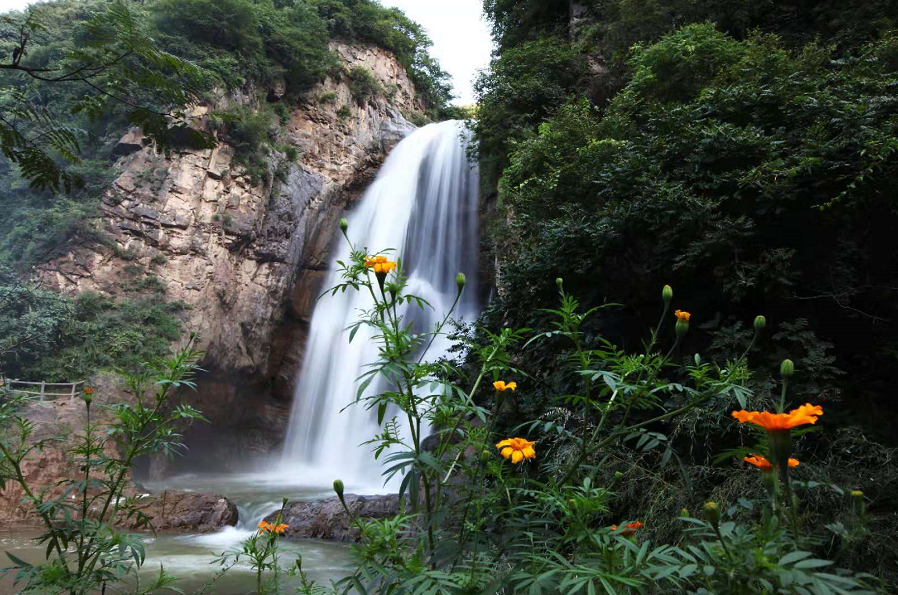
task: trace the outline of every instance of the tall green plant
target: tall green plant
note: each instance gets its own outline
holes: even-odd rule
[[[139,457],[152,454],[175,455],[182,449],[181,432],[184,424],[203,419],[199,411],[186,404],[172,405],[177,389],[194,387],[193,378],[199,353],[192,335],[186,345],[162,364],[126,376],[125,381],[131,396],[130,401],[105,404],[114,421],[108,425],[100,425],[92,411],[94,397],[92,388],[86,388],[83,397],[87,424],[70,451],[77,473],[51,489],[34,486],[26,476],[22,466],[26,458],[35,456],[60,438],[33,439],[33,425],[20,411],[29,399],[21,394],[5,392],[0,401],[0,490],[10,484],[17,485],[24,494],[24,500],[41,520],[45,530],[36,540],[46,546],[46,562],[31,564],[7,552],[13,566],[2,571],[13,575],[25,593],[66,593],[70,595],[84,595],[114,588],[130,577],[136,582],[136,593],[148,593],[170,586],[175,579],[162,569],[149,585],[141,585],[138,574],[145,561],[145,546],[140,536],[116,530],[116,522],[135,521],[138,526],[152,527],[138,505],[138,497],[128,489],[134,462]]]

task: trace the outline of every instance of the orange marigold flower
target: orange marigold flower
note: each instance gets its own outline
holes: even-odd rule
[[[259,525],[259,533],[271,533],[280,534],[285,532],[289,527],[287,524],[278,524],[274,525],[265,521],[261,521]]]
[[[761,412],[740,410],[732,412],[732,416],[741,423],[751,423],[763,428],[768,432],[782,432],[806,424],[815,424],[819,416],[823,414],[822,406],[807,403],[787,413],[772,413],[765,411]]]
[[[84,391],[87,395],[92,395],[93,390],[92,387],[89,386],[85,388]]]
[[[687,321],[687,322],[690,320],[691,314],[688,312],[680,310],[676,310],[674,313],[676,317],[678,320]]]
[[[632,536],[636,531],[644,526],[644,524],[638,521],[627,524],[622,534],[625,536]],[[611,531],[617,531],[619,526],[615,524],[611,526]]]
[[[773,468],[772,464],[764,457],[759,455],[751,455],[753,456],[743,458],[743,460],[757,467],[763,471],[772,470]],[[789,458],[788,463],[789,467],[795,468],[800,464],[798,460],[794,458]]]
[[[535,442],[516,437],[501,441],[496,444],[496,448],[500,450],[500,454],[506,459],[510,458],[513,464],[519,463],[526,459],[533,459],[536,457],[534,448]]]
[[[506,383],[500,380],[494,382],[493,385],[497,391],[502,392],[509,390],[516,391],[517,386],[515,382]]]

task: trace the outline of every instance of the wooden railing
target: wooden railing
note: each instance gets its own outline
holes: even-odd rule
[[[34,396],[38,396],[41,401],[67,397],[70,401],[81,395],[84,389],[85,381],[70,383],[33,382],[8,379],[0,377],[0,385],[9,391],[14,393]]]

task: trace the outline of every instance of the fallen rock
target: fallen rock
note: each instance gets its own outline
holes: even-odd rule
[[[236,505],[221,495],[205,493],[164,492],[150,495],[139,500],[138,507],[143,514],[147,516],[155,531],[171,531],[195,533],[208,533],[217,531],[226,526],[235,526],[239,517]],[[148,527],[141,526],[137,518],[132,517],[116,525],[128,529],[144,529]]]
[[[359,531],[352,523],[338,498],[334,496],[326,499],[288,503],[283,512],[282,522],[290,526],[284,535],[289,538],[315,538],[339,541],[358,541]],[[370,496],[346,494],[345,499],[347,506],[353,514],[363,519],[383,519],[396,515],[399,509],[399,494]],[[269,522],[274,522],[277,517],[277,512],[264,519]]]

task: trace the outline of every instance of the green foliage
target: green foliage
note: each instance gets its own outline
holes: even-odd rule
[[[400,306],[430,307],[407,290],[404,272],[371,272],[366,251],[353,247],[350,261],[340,263],[344,279],[329,292],[362,291],[373,296],[373,305],[348,329],[351,342],[360,328],[369,328],[379,357],[361,377],[355,405],[376,412],[382,432],[370,440],[375,458],[384,460],[384,478],[400,477],[401,512],[391,518],[366,521],[354,516],[344,500],[342,482],[334,482],[337,495],[361,536],[354,575],[337,583],[340,593],[596,593],[791,594],[874,593],[875,578],[839,569],[820,555],[820,530],[799,515],[799,503],[813,492],[811,482],[798,482],[784,463],[765,476],[754,470],[754,485],[763,486],[757,499],[747,492],[722,507],[705,505],[717,513],[703,521],[680,512],[675,543],[654,543],[641,537],[652,530],[638,522],[621,521],[619,487],[625,475],[607,473],[621,460],[638,460],[672,489],[699,477],[683,463],[684,452],[670,437],[692,415],[721,418],[755,400],[747,356],[763,334],[759,328],[741,355],[720,365],[697,356],[683,363],[674,355],[689,333],[688,325],[673,336],[672,294],[665,294],[660,321],[639,350],[625,350],[593,332],[590,322],[617,306],[612,304],[586,309],[555,280],[561,305],[538,313],[545,319],[542,332],[505,327],[495,334],[483,329],[465,341],[468,365],[464,370],[449,361],[427,362],[427,349],[443,332],[452,310],[432,329],[414,332]],[[529,375],[533,352],[548,348],[555,354],[554,378],[564,381],[544,392],[539,417],[525,422],[519,405],[523,394],[537,391],[542,379]],[[782,442],[779,434],[762,435],[751,451],[771,457]],[[869,520],[862,511],[835,529],[847,535],[866,532]],[[787,385],[783,382],[780,412],[787,408]],[[421,433],[429,424],[435,432],[424,442]],[[492,380],[494,391],[482,388]]]
[[[379,95],[383,95],[387,92],[380,83],[368,69],[361,66],[357,66],[350,70],[347,75],[349,89],[356,101],[361,106],[366,105],[371,98]]]
[[[337,110],[336,114],[339,120],[344,121],[352,116],[352,110],[348,106],[344,105]]]
[[[480,157],[481,177],[487,188],[496,184],[502,169],[506,166],[510,141],[529,131],[567,98],[584,72],[584,65],[580,55],[570,43],[561,37],[550,36],[516,46],[494,58],[489,70],[483,73],[476,82],[475,89],[479,97],[478,118],[476,129]]]
[[[584,3],[573,22],[561,5],[534,0],[487,0],[484,4],[499,46],[490,71],[482,76],[477,131],[485,193],[497,195],[497,217],[488,225],[500,274],[499,298],[491,301],[482,320],[494,333],[507,326],[546,328],[548,323],[534,308],[554,303],[554,278],[562,275],[588,308],[602,304],[611,296],[628,304],[625,309],[601,311],[584,325],[583,344],[596,349],[609,334],[622,345],[637,346],[657,295],[646,288],[671,283],[688,297],[693,329],[674,360],[683,364],[695,351],[729,363],[745,353],[757,371],[745,378],[753,408],[777,402],[775,371],[784,357],[794,358],[797,372],[789,387],[796,401],[826,402],[828,422],[856,423],[851,430],[807,434],[800,444],[824,457],[798,469],[802,525],[812,535],[797,550],[896,582],[896,574],[869,547],[894,561],[896,553],[888,544],[896,522],[893,499],[877,497],[877,521],[858,522],[838,485],[871,488],[885,481],[871,458],[888,461],[895,433],[879,422],[883,411],[895,411],[890,395],[896,346],[894,294],[896,262],[890,236],[898,221],[890,197],[895,178],[896,116],[895,6],[884,1],[855,6],[829,1],[814,4],[661,0],[598,0]],[[610,447],[600,477],[612,483],[615,471],[625,475],[613,485],[621,495],[611,507],[623,516],[643,518],[657,544],[685,540],[675,511],[694,506],[701,492],[732,504],[751,499],[755,509],[737,508],[738,523],[760,521],[764,491],[744,473],[712,461],[738,444],[714,404],[684,414],[666,434],[681,463],[682,477],[657,470],[657,457],[634,453],[624,445]],[[754,555],[713,562],[704,592],[740,592],[762,573],[769,592],[789,592],[800,573],[769,552],[772,529],[761,523],[740,534],[733,547],[749,548]],[[518,396],[509,428],[528,415],[575,430],[584,424],[583,416],[549,403],[555,394],[574,394],[576,386],[560,367],[566,358],[552,343],[537,344],[515,354],[536,380],[531,394]],[[521,92],[504,72],[538,62],[525,49],[551,36],[577,60],[594,66],[536,107],[516,104]],[[749,321],[760,311],[767,315],[769,332],[757,344]],[[834,453],[848,447],[858,459],[847,462]],[[819,587],[837,592],[839,583]]]
[[[56,497],[30,483],[23,472],[23,463],[53,444],[58,438],[35,439],[33,424],[19,412],[29,400],[20,395],[4,394],[0,406],[0,488],[15,485],[23,495],[23,501],[40,518],[44,531],[36,540],[46,546],[46,562],[32,565],[8,553],[11,565],[1,571],[5,575],[11,575],[26,593],[67,593],[71,595],[85,595],[116,588],[126,578],[135,576],[146,559],[145,545],[139,535],[117,531],[112,523],[128,519],[152,531],[152,526],[138,505],[140,496],[127,494],[133,463],[139,457],[152,454],[172,456],[184,450],[180,433],[187,424],[203,419],[199,411],[185,404],[175,404],[175,392],[182,388],[192,388],[198,354],[193,337],[183,349],[157,367],[148,367],[125,378],[132,398],[127,402],[94,404],[108,410],[115,421],[103,428],[91,416],[91,403],[102,396],[85,392],[86,424],[69,453],[78,472],[58,485],[61,489]],[[160,568],[159,575],[140,591],[150,593],[169,588],[174,579]]]
[[[399,9],[384,7],[374,0],[308,0],[312,6],[317,7],[319,15],[327,24],[332,37],[339,39],[372,43],[391,51],[406,69],[418,93],[428,107],[429,116],[441,118],[446,114],[451,95],[448,75],[428,52],[432,42],[420,25],[411,20]]]
[[[214,71],[226,73],[227,60],[234,59],[242,78],[268,84],[282,76],[292,92],[302,92],[321,80],[335,59],[328,50],[328,30],[312,6],[303,1],[279,6],[270,0],[259,1],[241,0],[160,0],[151,6],[161,38],[173,47],[181,46],[186,55]],[[226,75],[230,81],[237,82],[232,75]]]
[[[631,83],[616,96],[603,114],[584,100],[565,104],[516,147],[500,187],[500,196],[514,211],[515,257],[503,262],[504,298],[492,306],[520,324],[532,325],[532,304],[550,300],[553,276],[576,272],[575,286],[589,304],[599,303],[608,295],[620,295],[637,309],[651,299],[641,287],[646,278],[701,290],[701,298],[689,307],[700,312],[702,328],[719,333],[714,348],[731,355],[749,338],[726,330],[762,309],[783,333],[772,333],[769,354],[771,366],[787,348],[808,366],[798,381],[832,397],[839,393],[838,365],[854,361],[853,386],[859,377],[881,374],[895,349],[890,292],[878,288],[894,287],[894,252],[886,248],[897,219],[886,195],[898,171],[892,156],[896,147],[895,104],[891,99],[896,74],[884,57],[896,43],[891,37],[859,49],[856,57],[833,60],[825,49],[813,45],[798,53],[785,50],[776,38],[761,35],[741,42],[725,37],[709,25],[691,25],[652,45],[635,49],[630,61]],[[864,361],[856,361],[859,336],[865,336]]]
[[[148,34],[143,15],[137,8],[121,0],[106,3],[87,2],[85,12],[74,22],[65,22],[67,36],[58,38],[59,30],[51,31],[50,21],[63,15],[70,3],[30,7],[25,13],[3,18],[0,36],[4,49],[11,48],[12,61],[0,63],[0,102],[4,114],[0,121],[0,153],[20,170],[33,188],[70,191],[80,180],[61,166],[59,159],[78,164],[84,130],[73,125],[71,114],[82,114],[93,121],[116,109],[126,109],[128,121],[143,127],[145,133],[163,147],[171,145],[176,139],[203,146],[210,142],[209,137],[189,127],[185,109],[197,102],[203,74],[195,65],[162,50]],[[53,102],[41,101],[41,91],[64,92],[68,117],[61,117]],[[47,51],[53,45],[57,51]]]
[[[102,369],[136,370],[146,362],[154,362],[169,355],[171,343],[182,335],[182,325],[177,316],[184,308],[183,304],[164,301],[165,288],[156,277],[146,277],[129,286],[132,291],[154,294],[151,298],[138,294],[119,301],[94,293],[81,293],[73,299],[17,281],[8,271],[0,284],[0,333],[4,338],[0,344],[0,363],[6,376],[16,378],[68,382],[84,379]]]

